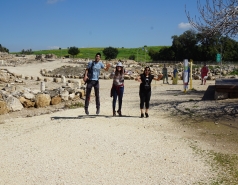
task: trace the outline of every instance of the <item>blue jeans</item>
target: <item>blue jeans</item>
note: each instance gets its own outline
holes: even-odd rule
[[[122,100],[124,92],[124,86],[121,86],[117,88],[115,87],[113,87],[112,92],[113,99],[112,103],[113,111],[115,111],[117,98],[118,96],[118,101],[119,105],[118,107],[118,111],[121,111],[122,104]]]

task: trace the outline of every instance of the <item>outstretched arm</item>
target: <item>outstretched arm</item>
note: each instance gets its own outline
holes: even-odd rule
[[[142,81],[141,82],[141,78],[142,77],[138,76],[134,79],[137,81],[141,83]]]
[[[104,68],[104,70],[108,71],[108,70],[111,66],[111,64],[109,63],[107,63]]]
[[[158,78],[154,77],[153,79],[158,81],[164,76],[161,74],[156,77]]]

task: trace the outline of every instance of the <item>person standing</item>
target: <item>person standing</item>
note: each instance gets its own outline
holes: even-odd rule
[[[168,85],[168,74],[166,66],[166,64],[164,64],[164,68],[162,69],[163,77],[163,85],[165,80],[166,78],[166,82]]]
[[[100,61],[101,57],[101,53],[97,53],[95,56],[95,60],[88,63],[88,65],[85,71],[84,77],[83,79],[86,84],[87,82],[86,89],[85,106],[84,105],[85,112],[88,116],[89,114],[88,108],[92,87],[94,87],[95,96],[96,104],[96,114],[98,115],[100,112],[100,106],[99,87],[99,81],[100,69],[103,69],[108,70],[110,66],[110,64],[107,64],[106,68],[103,63]]]
[[[151,94],[151,83],[153,79],[156,80],[160,79],[159,78],[155,78],[154,75],[151,74],[150,67],[148,66],[146,66],[142,75],[141,73],[140,76],[139,76],[135,79],[140,82],[140,86],[139,93],[140,100],[141,118],[145,117],[144,116],[144,112],[143,110],[145,106],[145,116],[148,117],[149,117],[148,111],[149,107],[150,100]]]
[[[177,85],[178,81],[178,72],[176,64],[175,67],[173,71],[173,85]]]
[[[201,70],[201,85],[205,85],[206,84],[206,80],[208,75],[209,70],[207,66],[206,67],[206,63],[204,63],[204,65]]]
[[[119,116],[122,116],[121,110],[122,106],[122,100],[124,92],[124,71],[123,66],[120,60],[119,61],[116,66],[116,68],[114,72],[112,72],[111,77],[113,78],[113,82],[111,92],[111,96],[113,97],[112,106],[113,112],[113,116],[116,116],[116,106],[117,96],[118,98],[118,107],[117,114],[118,112]]]

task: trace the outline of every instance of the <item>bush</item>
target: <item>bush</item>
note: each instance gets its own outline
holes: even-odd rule
[[[118,49],[117,48],[109,47],[108,48],[104,48],[103,53],[105,57],[106,60],[115,59],[117,57],[118,53]]]
[[[74,56],[80,53],[80,50],[76,47],[70,47],[68,51],[68,54],[73,55],[73,59],[74,57]]]

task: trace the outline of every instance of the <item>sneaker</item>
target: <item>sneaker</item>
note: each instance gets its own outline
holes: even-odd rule
[[[97,116],[100,112],[100,108],[97,108],[96,112]]]
[[[149,116],[148,113],[145,113],[145,115],[148,119]]]
[[[85,114],[89,115],[89,113],[88,108],[85,108]]]
[[[113,116],[116,116],[116,111],[113,111]]]
[[[141,118],[145,117],[144,116],[144,113],[141,113]]]

